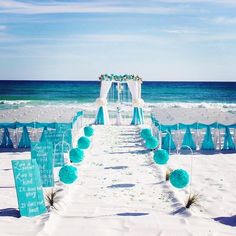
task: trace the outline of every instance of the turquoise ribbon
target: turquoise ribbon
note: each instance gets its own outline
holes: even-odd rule
[[[104,110],[102,106],[101,107],[100,106],[96,117],[95,124],[100,125],[104,125],[105,123],[104,114]]]
[[[131,125],[139,125],[144,123],[143,111],[142,108],[136,107],[134,107],[133,112],[133,116],[132,118]]]

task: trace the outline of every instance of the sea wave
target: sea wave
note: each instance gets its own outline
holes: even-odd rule
[[[16,105],[27,104],[33,102],[30,100],[0,100],[0,105]]]
[[[97,106],[95,102],[83,102],[83,103],[75,101],[70,101],[72,102],[66,101],[47,101],[39,100],[41,101],[31,100],[1,100],[0,103],[0,109],[8,109],[20,107],[32,107],[36,106],[51,107],[69,107],[87,110],[96,110]],[[223,109],[232,110],[232,111],[236,110],[236,103],[219,103],[201,102],[202,103],[193,102],[146,102],[144,106],[145,111],[146,110],[151,110],[157,108],[204,108],[209,109],[207,108]],[[131,109],[132,107],[132,103],[124,103],[119,106],[124,109]],[[116,110],[116,109],[118,105],[117,103],[108,103],[108,109],[111,110]]]
[[[189,103],[177,102],[164,102],[160,103],[146,103],[146,106],[149,107],[171,108],[227,108],[236,109],[236,103],[210,103],[206,102],[196,103],[187,102]]]

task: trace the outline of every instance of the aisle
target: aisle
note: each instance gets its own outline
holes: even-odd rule
[[[173,197],[169,188],[163,180],[162,174],[158,172],[149,155],[143,146],[139,134],[139,128],[127,126],[119,127],[109,127],[99,126],[95,128],[95,135],[92,140],[93,146],[87,154],[86,159],[79,168],[79,180],[73,187],[73,193],[69,202],[64,212],[56,213],[52,214],[44,230],[44,234],[39,235],[71,236],[76,235],[84,236],[107,235],[111,236],[120,235],[145,235],[145,232],[154,232],[147,235],[156,235],[161,232],[160,227],[168,228],[165,224],[165,217],[171,217],[167,214],[176,209],[176,204],[173,204]],[[179,223],[185,223],[179,219]],[[162,222],[160,222],[160,216],[161,214]]]

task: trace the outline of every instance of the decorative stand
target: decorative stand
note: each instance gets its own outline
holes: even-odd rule
[[[117,108],[116,124],[117,125],[122,125],[122,117],[119,105]]]

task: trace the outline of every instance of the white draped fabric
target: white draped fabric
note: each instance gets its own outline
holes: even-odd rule
[[[133,110],[133,116],[131,124],[135,125],[144,123],[143,122],[143,114],[142,109],[141,109],[144,103],[144,102],[141,98],[141,82],[137,80],[126,80],[126,82],[131,93],[132,97],[132,101],[134,109]],[[115,81],[111,80],[102,80],[101,83],[100,93],[100,97],[97,99],[98,111],[95,122],[97,124],[101,124],[105,125],[109,124],[109,118],[107,106],[107,96],[112,84]],[[121,124],[121,114],[117,119],[117,124]]]
[[[138,97],[141,98],[141,82],[139,82],[138,85],[139,89],[138,90],[139,92]]]
[[[141,83],[138,81],[127,81],[128,86],[130,91],[132,95],[132,100],[134,108],[135,107],[142,107],[143,103],[143,100],[141,98]]]
[[[107,98],[110,87],[111,87],[112,81],[103,81],[101,82],[100,95],[100,100],[102,101],[106,101],[101,105],[103,106],[104,116],[104,125],[109,124],[109,116],[106,103]]]
[[[135,100],[139,98],[139,83],[138,81],[134,81],[130,80],[131,81],[127,81],[128,86],[130,91],[132,95],[132,100]]]
[[[100,94],[100,98],[107,99],[107,96],[112,83],[112,81],[102,81],[101,84]]]
[[[128,86],[130,91],[132,95],[132,104],[134,108],[133,112],[133,116],[131,124],[135,125],[142,124],[144,123],[143,116],[143,114],[142,109],[141,109],[144,104],[143,100],[141,98],[141,85],[140,81],[135,81],[129,80],[131,81],[127,81]]]

